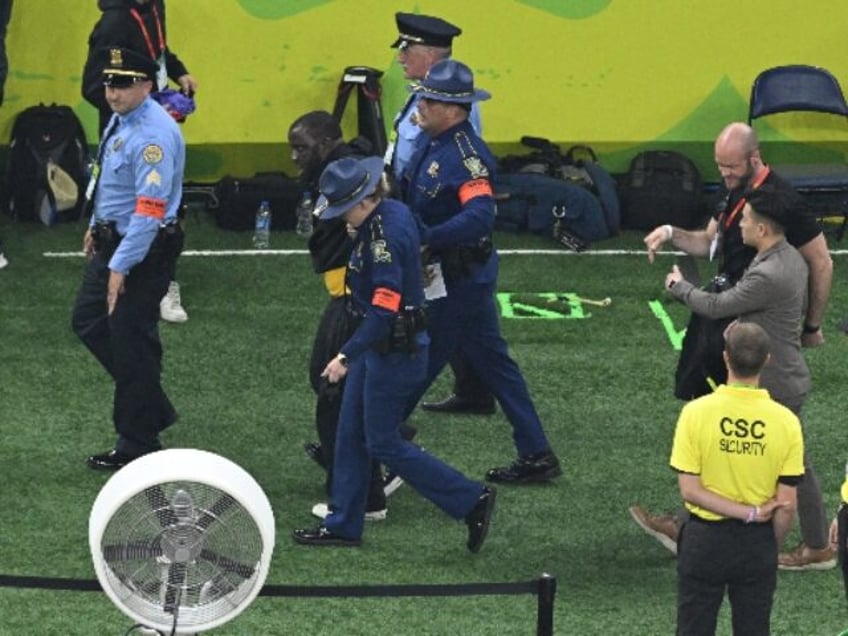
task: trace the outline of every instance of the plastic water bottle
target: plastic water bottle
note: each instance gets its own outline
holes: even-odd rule
[[[311,236],[313,229],[313,219],[314,203],[310,191],[305,191],[302,196],[296,212],[296,234],[300,236],[307,237]]]
[[[255,224],[255,228],[253,236],[253,246],[257,249],[265,249],[269,247],[271,216],[270,203],[266,200],[262,200],[256,213]]]

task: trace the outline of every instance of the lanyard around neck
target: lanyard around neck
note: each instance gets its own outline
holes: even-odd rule
[[[725,230],[729,229],[737,215],[747,202],[747,198],[743,195],[737,203],[731,212],[727,216],[724,221],[724,226]],[[766,166],[752,183],[750,190],[753,191],[759,188],[768,176],[770,172],[770,168]]]
[[[156,59],[159,57],[154,48],[152,40],[141,16],[137,9],[131,8],[130,13],[137,23],[141,31],[147,45],[149,53],[152,59]],[[165,51],[166,45],[159,13],[155,3],[152,3],[152,9],[156,23],[159,46],[159,54]]]

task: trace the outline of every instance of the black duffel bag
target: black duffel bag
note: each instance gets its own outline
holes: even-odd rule
[[[214,204],[209,207],[214,212],[217,224],[221,228],[231,230],[250,230],[254,228],[256,212],[262,200],[269,201],[272,217],[271,230],[294,230],[296,222],[296,208],[302,194],[298,181],[280,172],[263,172],[247,178],[224,176],[215,187]]]

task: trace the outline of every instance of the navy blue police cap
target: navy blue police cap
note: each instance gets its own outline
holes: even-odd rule
[[[115,87],[128,86],[138,81],[155,80],[159,65],[149,56],[130,49],[118,47],[105,47],[99,51],[103,62],[102,78],[105,85]]]
[[[416,44],[441,47],[451,47],[452,39],[463,32],[460,28],[438,17],[423,15],[398,12],[395,16],[399,34],[397,39],[390,47],[395,48],[404,48],[412,44]]]
[[[432,65],[424,79],[409,86],[408,90],[430,100],[451,103],[471,103],[490,99],[491,95],[488,91],[474,87],[473,73],[468,66],[454,59],[444,59]]]

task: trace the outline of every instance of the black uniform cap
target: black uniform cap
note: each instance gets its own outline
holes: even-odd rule
[[[159,67],[156,62],[148,56],[129,49],[117,47],[104,47],[99,53],[103,62],[103,81],[106,86],[127,86],[137,81],[149,80],[154,81]]]
[[[443,47],[449,47],[452,43],[452,39],[462,33],[460,28],[440,18],[431,16],[398,12],[395,17],[399,34],[398,39],[390,46],[394,48],[414,44]]]

